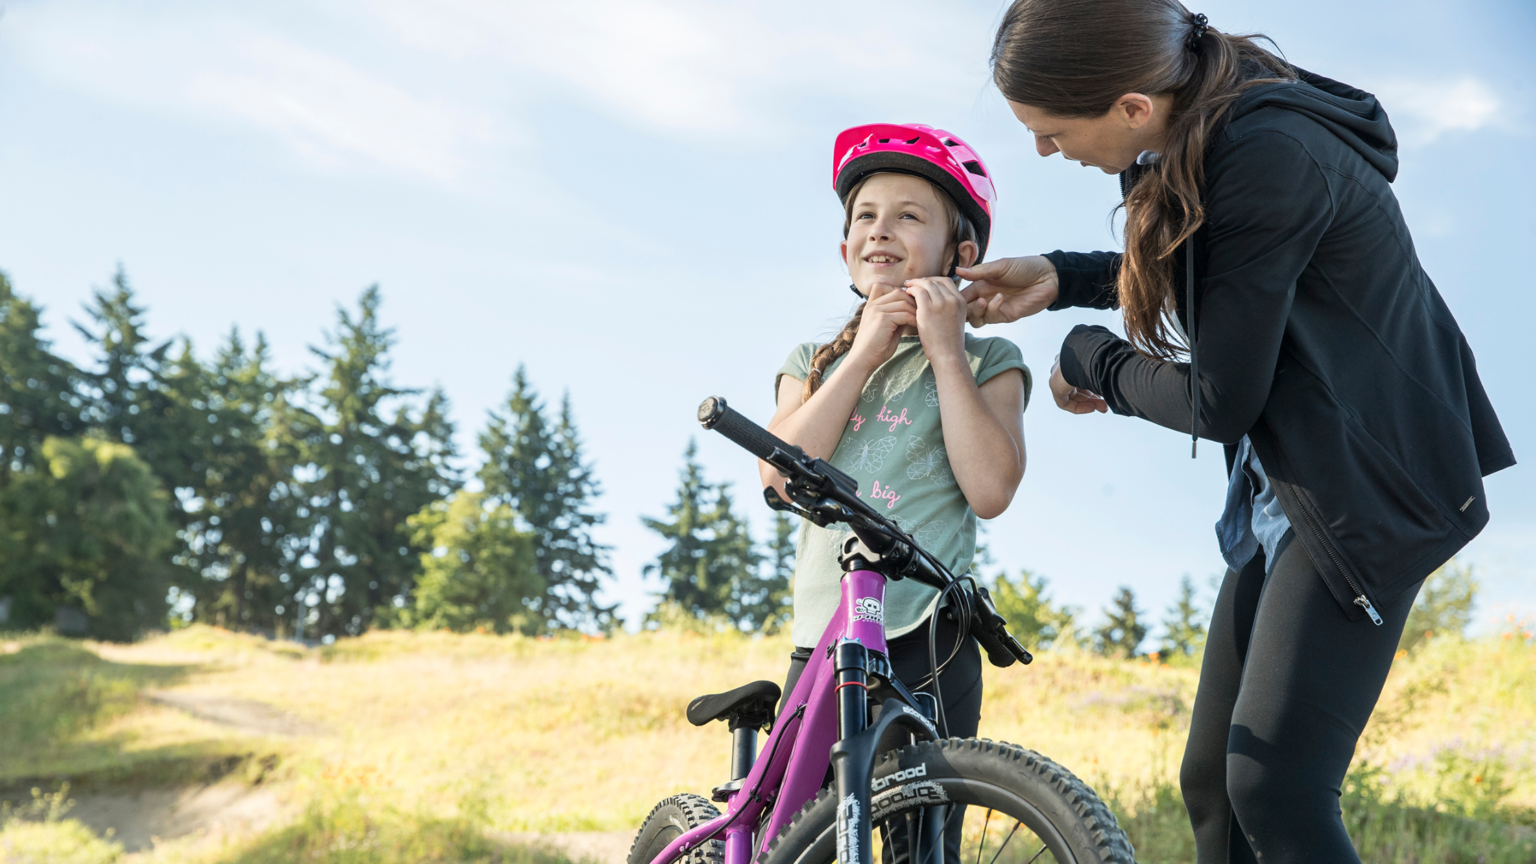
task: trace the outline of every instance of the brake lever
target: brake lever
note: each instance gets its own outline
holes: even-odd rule
[[[786,500],[780,496],[774,487],[766,487],[764,491],[764,498],[769,507],[774,510],[794,514],[823,528],[832,522],[823,516],[817,514],[806,508]]]

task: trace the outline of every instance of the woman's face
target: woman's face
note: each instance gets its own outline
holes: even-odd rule
[[[950,262],[945,255],[948,250],[951,228],[947,213],[934,186],[926,179],[904,174],[877,174],[865,181],[855,197],[847,237],[841,245],[841,251],[855,285],[866,296],[877,283],[899,288],[908,280],[947,274]],[[961,244],[960,265],[967,265],[977,252],[975,244],[967,241]]]
[[[1101,117],[1061,117],[1037,107],[1009,101],[1009,105],[1018,120],[1026,126],[1035,138],[1037,152],[1043,157],[1057,153],[1086,167],[1096,167],[1108,174],[1117,174],[1127,169],[1145,149],[1161,152],[1165,138],[1167,118],[1173,97],[1165,95],[1149,97],[1141,94],[1128,94],[1122,97]]]

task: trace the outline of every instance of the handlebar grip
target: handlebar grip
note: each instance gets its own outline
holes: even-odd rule
[[[716,431],[761,459],[767,460],[776,448],[787,454],[797,452],[797,448],[784,442],[727,405],[725,398],[712,396],[706,399],[699,407],[698,418],[703,428]]]
[[[1004,644],[993,631],[988,628],[987,623],[983,621],[982,626],[972,628],[972,633],[986,654],[990,663],[994,666],[1000,668],[1006,668],[1016,662],[1016,657]]]

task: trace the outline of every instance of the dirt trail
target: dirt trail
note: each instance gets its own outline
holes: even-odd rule
[[[308,736],[325,734],[324,727],[303,720],[259,701],[184,691],[145,690],[142,695],[151,701],[174,708],[213,723],[260,734],[290,736]]]
[[[201,832],[217,834],[260,832],[273,824],[284,811],[279,791],[270,787],[251,787],[239,781],[226,781],[212,785],[182,789],[150,789],[119,794],[93,793],[74,796],[75,804],[67,814],[103,836],[111,829],[113,839],[123,844],[125,852],[136,852],[152,847],[156,841],[170,840]]]

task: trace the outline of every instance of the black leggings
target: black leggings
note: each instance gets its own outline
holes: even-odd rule
[[[1347,619],[1304,550],[1289,531],[1277,549],[1275,565],[1266,578],[1263,550],[1240,571],[1228,571],[1214,607],[1180,780],[1195,835],[1198,864],[1316,862],[1359,862],[1341,819],[1340,790],[1358,739],[1380,695],[1418,586],[1408,589],[1388,607],[1378,608],[1384,624]]]

